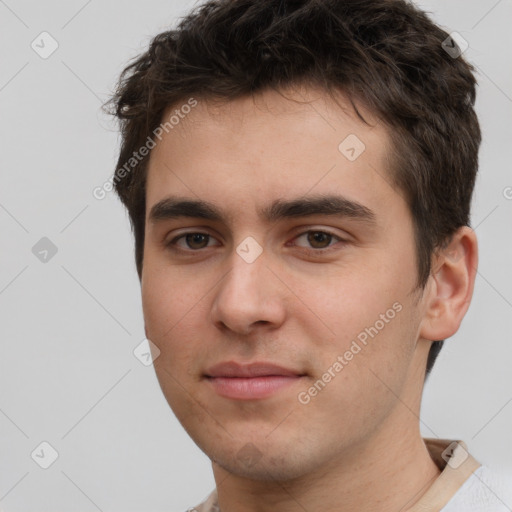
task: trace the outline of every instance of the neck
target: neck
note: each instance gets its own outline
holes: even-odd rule
[[[419,501],[440,474],[440,470],[433,461],[421,436],[418,422],[422,391],[416,386],[409,386],[406,392],[398,399],[392,412],[372,435],[336,452],[319,467],[297,478],[268,481],[250,479],[229,472],[216,463],[212,464],[218,495],[218,502],[221,512],[269,512],[277,509],[281,512],[295,512],[299,510],[321,510],[325,512],[373,511],[386,512],[406,511]]]
[[[351,453],[336,454],[336,458],[314,472],[293,480],[271,482],[250,480],[230,473],[213,462],[213,469],[217,488],[219,505],[221,512],[269,512],[277,509],[281,512],[295,512],[299,510],[321,510],[325,512],[372,511],[388,512],[408,509],[414,505],[428,489],[441,472],[431,458],[418,431],[415,436],[404,436],[401,430],[397,439],[392,444],[388,439],[383,441],[376,438],[364,446],[351,448]]]

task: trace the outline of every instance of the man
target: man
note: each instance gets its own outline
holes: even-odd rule
[[[469,224],[470,204],[477,170],[480,129],[474,112],[475,84],[471,66],[461,57],[456,41],[411,4],[400,0],[211,0],[183,19],[178,28],[158,35],[145,53],[125,69],[113,102],[122,126],[122,145],[114,181],[116,190],[128,210],[135,236],[136,263],[141,285],[146,335],[151,344],[157,377],[169,405],[192,439],[211,459],[217,488],[194,510],[202,512],[296,511],[401,511],[507,510],[505,490],[492,482],[489,470],[474,459],[463,442],[420,437],[419,416],[423,384],[445,339],[456,333],[471,301],[477,266],[477,239]]]

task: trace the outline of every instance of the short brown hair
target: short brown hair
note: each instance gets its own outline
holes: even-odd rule
[[[414,223],[418,273],[417,286],[423,290],[431,271],[431,258],[436,249],[444,246],[459,227],[469,224],[470,206],[478,165],[478,150],[481,140],[480,128],[474,109],[476,80],[473,75],[474,68],[459,55],[446,51],[446,41],[456,49],[455,42],[423,12],[405,0],[209,0],[181,19],[176,28],[154,36],[148,49],[123,70],[115,94],[109,103],[120,122],[122,140],[117,169],[126,164],[160,124],[165,110],[194,96],[204,100],[227,101],[271,88],[279,91],[295,83],[318,85],[331,94],[341,91],[349,98],[357,114],[365,121],[354,104],[360,102],[388,126],[394,149],[391,180],[408,202]],[[130,171],[115,179],[115,190],[128,211],[135,238],[135,257],[139,279],[142,273],[146,201],[145,186],[148,160],[146,156]],[[431,346],[427,366],[428,375],[444,341],[439,340]]]

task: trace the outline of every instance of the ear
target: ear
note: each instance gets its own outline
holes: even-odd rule
[[[473,292],[478,262],[478,245],[475,231],[467,226],[462,226],[452,237],[451,241],[447,247],[438,251],[435,256],[425,298],[424,313],[420,330],[420,337],[434,341],[443,340],[456,333],[469,307]]]

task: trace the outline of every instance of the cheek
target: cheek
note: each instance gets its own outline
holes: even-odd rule
[[[415,347],[418,323],[409,292],[416,274],[408,273],[409,279],[403,279],[399,263],[390,259],[378,265],[355,265],[343,269],[338,273],[316,279],[314,275],[296,280],[297,296],[303,297],[306,307],[297,301],[296,311],[291,313],[308,341],[307,349],[311,349],[314,371],[317,377],[325,373],[342,357],[343,370],[337,365],[339,371],[331,370],[337,377],[333,379],[341,388],[352,389],[355,393],[363,392],[360,381],[369,384],[377,379],[370,370],[386,382],[398,384],[404,377]],[[407,267],[403,272],[408,272],[408,263],[403,262]],[[405,369],[401,375],[397,368]]]
[[[176,278],[176,274],[171,274],[167,271],[150,272],[149,264],[141,287],[142,303],[146,335],[160,350],[159,357],[154,360],[154,369],[163,392],[170,406],[179,415],[185,414],[189,410],[195,409],[189,388],[192,384],[191,376],[197,356],[201,351],[202,340],[198,331],[194,326],[198,314],[205,314],[201,309],[201,293],[192,293],[185,290],[186,283]]]
[[[177,274],[164,271],[152,272],[148,269],[141,287],[143,313],[147,337],[160,348],[160,356],[157,360],[160,364],[164,364],[166,369],[174,373],[178,372],[182,374],[190,368],[190,363],[193,359],[194,351],[200,350],[199,345],[203,342],[193,333],[198,333],[197,327],[193,328],[198,316],[206,314],[201,299],[205,292],[199,287],[194,287],[190,280],[177,279]]]
[[[194,305],[200,301],[203,292],[193,279],[183,277],[179,267],[173,268],[166,264],[161,257],[155,257],[149,252],[145,259],[141,284],[142,307],[146,326],[151,329],[154,335],[162,337],[174,326],[179,326],[179,321],[186,316],[187,312],[192,310]]]
[[[314,375],[300,397],[301,403],[310,402],[301,410],[318,425],[329,425],[329,429],[336,429],[342,438],[348,439],[368,434],[390,414],[397,401],[396,395],[400,395],[406,382],[408,372],[414,351],[415,321],[411,311],[403,302],[399,304],[386,301],[370,300],[357,304],[347,301],[341,301],[340,309],[329,310],[332,321],[331,327],[335,333],[328,338],[311,338],[317,345],[312,358],[315,362]],[[327,297],[324,302],[329,305],[332,299]]]
[[[399,282],[391,277],[391,272],[377,272],[369,266],[345,268],[326,276],[317,276],[313,274],[296,278],[293,289],[298,300],[292,302],[296,311],[290,313],[316,334],[318,342],[324,338],[349,340],[378,323],[377,327],[380,332],[384,320],[386,327],[398,316],[399,304],[393,308],[394,302],[402,304],[406,295]]]

